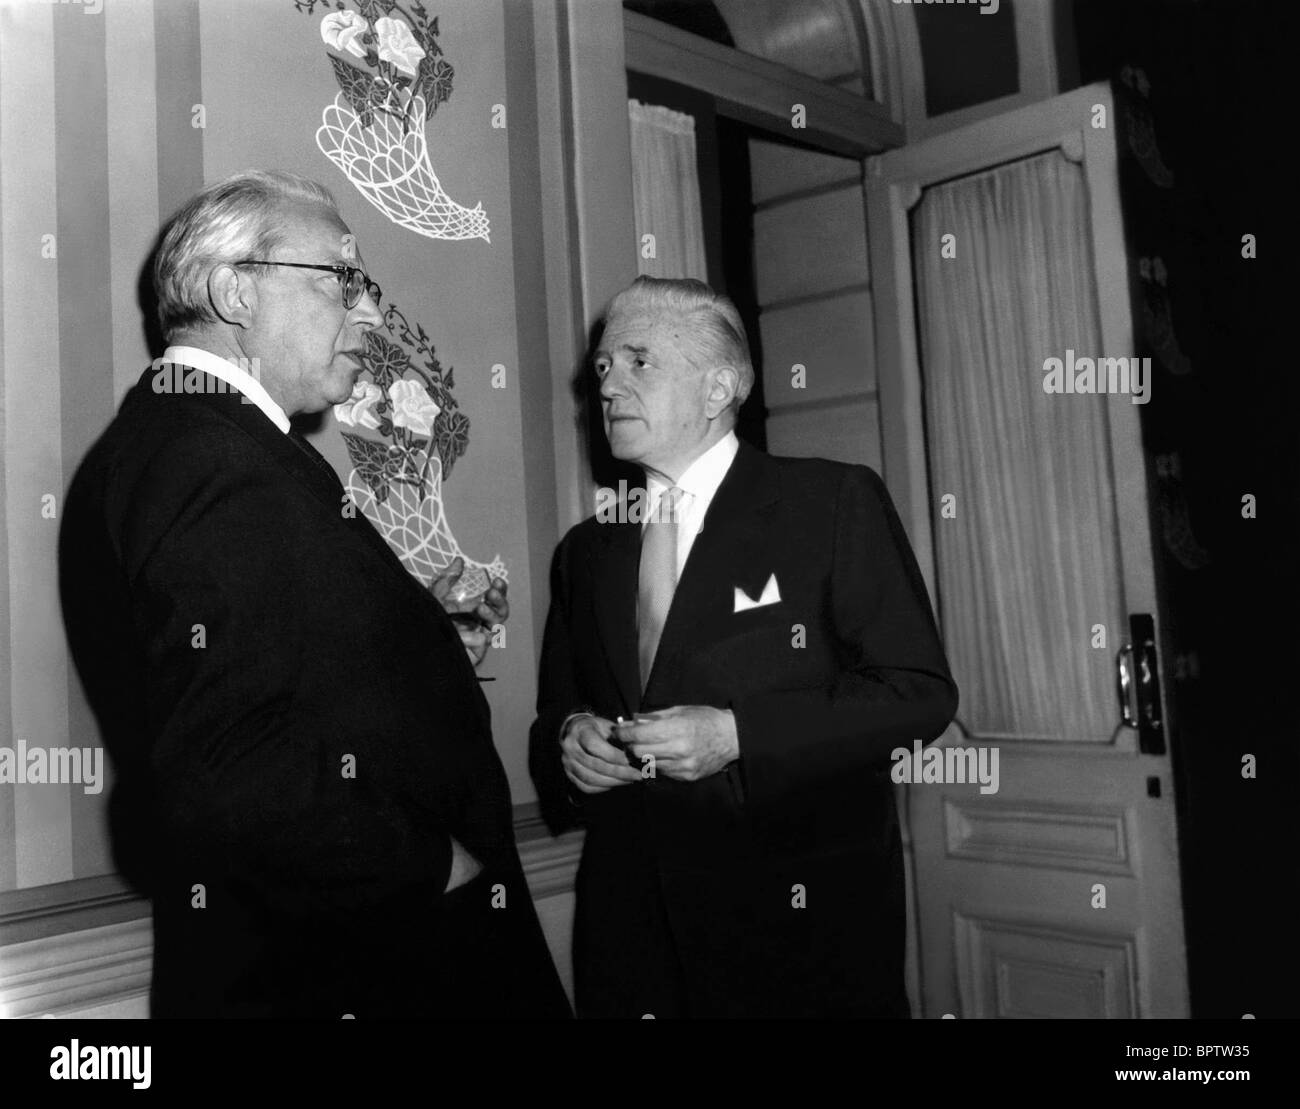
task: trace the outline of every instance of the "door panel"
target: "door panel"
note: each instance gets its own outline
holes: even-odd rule
[[[963,713],[937,746],[998,750],[998,791],[983,793],[977,784],[927,783],[899,786],[909,858],[921,996],[912,1000],[923,1015],[973,1017],[1186,1016],[1187,998],[1173,787],[1167,744],[1139,743],[1137,729],[1124,723],[1116,695],[1105,727],[1073,736],[1070,728],[1000,728],[996,735],[963,726]],[[922,363],[917,324],[958,327],[967,302],[937,303],[930,287],[932,320],[918,317],[909,215],[928,189],[1057,150],[1081,167],[1086,187],[1086,242],[1095,279],[1091,326],[1101,357],[1131,357],[1133,348],[1109,90],[1100,84],[867,160],[867,200],[886,480],[904,518],[942,620],[976,597],[1032,588],[1021,557],[981,566],[979,579],[945,597],[937,583],[960,580],[938,560],[954,557],[936,518],[936,499],[923,404],[927,369]],[[1090,573],[1114,584],[1120,610],[1098,615],[1110,637],[1106,652],[1111,660],[1127,637],[1129,614],[1151,614],[1153,642],[1159,641],[1138,407],[1128,395],[1050,397],[1057,434],[1034,428],[1050,504],[1067,504],[1079,492],[1059,458],[1061,420],[1105,418],[1101,433],[1109,463],[1107,497],[1114,500],[1101,562],[1062,546],[1055,550],[1063,577]],[[960,366],[929,366],[930,373],[1007,374],[1041,390],[1043,351],[1027,352],[1022,365],[991,365],[979,348],[966,345]],[[1025,683],[1031,667],[1002,651],[978,667],[986,682]],[[1087,627],[1052,629],[1065,656],[1088,649]],[[1005,298],[1002,313],[1042,311],[1042,301],[1025,295]],[[975,705],[982,691],[957,671],[964,701]],[[963,465],[975,468],[980,452],[973,438]],[[1164,720],[1157,693],[1147,717]],[[954,471],[952,439],[944,442],[949,474]],[[1041,420],[1041,395],[1027,418]],[[995,480],[980,468],[979,482]]]

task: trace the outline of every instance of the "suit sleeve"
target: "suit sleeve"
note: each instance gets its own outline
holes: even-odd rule
[[[155,459],[124,517],[121,548],[149,676],[147,703],[150,727],[157,737],[150,768],[166,831],[177,843],[176,859],[213,861],[215,870],[260,891],[269,905],[307,913],[356,913],[395,896],[443,891],[451,866],[450,838],[394,786],[402,768],[381,763],[385,745],[399,757],[391,736],[346,735],[346,749],[367,751],[350,781],[324,742],[330,707],[304,704],[295,696],[303,666],[313,665],[311,642],[305,642],[304,605],[327,606],[346,583],[307,581],[301,548],[314,537],[301,534],[286,507],[285,477],[255,465],[231,464],[229,443],[186,440],[184,453],[167,449]]]
[[[950,675],[920,572],[885,486],[874,472],[862,466],[847,469],[836,498],[829,608],[840,667],[835,679],[821,688],[765,691],[734,702],[745,791],[750,804],[761,806],[847,773],[876,771],[888,763],[893,748],[936,739],[956,713],[957,689]]]
[[[530,732],[530,771],[538,792],[543,817],[553,834],[559,834],[576,824],[581,807],[581,794],[570,786],[561,763],[560,739],[562,726],[571,715],[589,710],[581,700],[573,662],[574,650],[570,627],[572,537],[568,536],[558,545],[552,564],[550,591],[551,599],[545,628],[539,675],[537,715]]]

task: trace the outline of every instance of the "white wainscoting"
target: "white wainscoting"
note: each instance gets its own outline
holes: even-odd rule
[[[0,1005],[5,1016],[12,1017],[148,1017],[147,999],[152,963],[152,922],[149,916],[114,924],[64,933],[0,948]]]
[[[0,1016],[11,1018],[85,1018],[146,1019],[152,963],[152,918],[148,916],[95,927],[61,931],[55,934],[0,946]],[[557,969],[572,1001],[571,945],[575,878],[582,842],[582,833],[572,832],[557,838],[550,837],[529,822],[520,828],[519,849],[532,896]]]

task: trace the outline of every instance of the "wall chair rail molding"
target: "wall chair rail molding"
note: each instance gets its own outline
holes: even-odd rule
[[[126,1016],[145,1014],[152,962],[152,924],[149,904],[117,876],[104,876],[6,892],[0,896],[0,1015],[10,1018],[83,1015]]]
[[[110,875],[0,893],[0,1018],[89,1016],[145,1017],[152,969],[152,925],[150,903],[120,878]],[[546,829],[536,804],[517,806],[515,824],[517,843],[531,894],[535,902],[573,892],[584,833],[575,831],[553,838]]]

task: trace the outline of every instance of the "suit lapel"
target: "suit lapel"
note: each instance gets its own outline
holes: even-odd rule
[[[663,677],[674,656],[699,644],[703,628],[720,627],[733,614],[734,586],[746,582],[755,551],[765,550],[771,514],[779,499],[778,469],[767,455],[743,443],[707,511],[701,532],[696,536],[673,597],[646,691],[646,702],[651,702],[657,677]]]
[[[601,539],[593,572],[595,615],[598,630],[628,717],[638,710],[641,698],[636,626],[641,527],[637,521],[601,525]]]
[[[318,499],[332,508],[341,507],[341,492],[307,452],[294,443],[289,436],[281,432],[257,406],[244,400],[243,396],[232,388],[218,382],[226,391],[198,392],[186,395],[186,399],[204,404],[235,425],[264,449],[275,460]],[[206,382],[217,382],[215,378],[205,374]]]
[[[411,576],[394,551],[359,509],[350,517],[343,515],[343,487],[331,465],[305,442],[300,447],[289,435],[283,434],[256,405],[244,401],[242,395],[232,389],[224,392],[200,392],[185,396],[207,404],[237,426],[265,449],[268,454],[338,518],[339,522],[371,547],[379,558],[408,585],[432,600],[421,583]],[[143,388],[149,389],[153,371],[149,370],[142,379]]]

